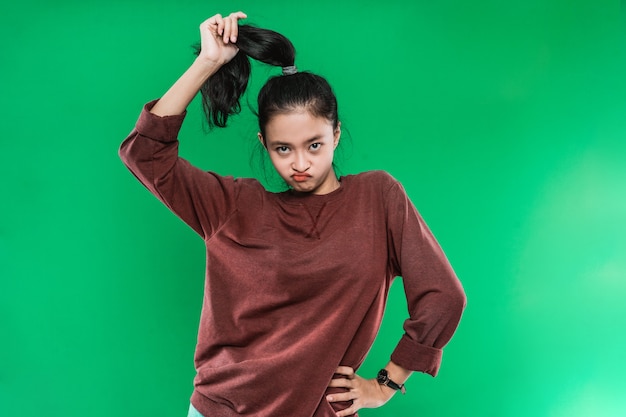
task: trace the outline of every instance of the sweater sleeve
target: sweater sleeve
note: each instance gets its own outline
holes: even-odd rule
[[[395,275],[401,276],[408,304],[409,317],[404,323],[405,332],[392,354],[391,360],[406,369],[427,373],[433,376],[437,374],[442,358],[442,349],[451,338],[457,327],[466,303],[465,293],[450,264],[435,238],[414,206],[408,198],[401,185],[396,182],[389,191],[387,201],[388,235],[390,255],[390,265]]]
[[[222,177],[213,173],[203,171],[193,166],[189,162],[178,156],[178,134],[186,113],[179,115],[161,117],[149,112],[157,101],[153,101],[145,105],[133,130],[120,146],[119,155],[123,162],[138,180],[173,212],[205,239],[211,236],[234,209],[237,191],[237,181],[231,177]]]

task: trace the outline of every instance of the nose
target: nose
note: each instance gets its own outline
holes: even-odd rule
[[[306,157],[306,155],[301,152],[296,152],[294,158],[292,162],[292,169],[295,171],[299,172],[303,172],[307,171],[310,167],[310,163]]]

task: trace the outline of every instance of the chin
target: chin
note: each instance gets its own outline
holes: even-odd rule
[[[289,183],[290,187],[295,191],[299,192],[306,193],[314,192],[318,188],[318,184],[311,184],[307,183]]]
[[[310,192],[314,189],[313,188],[309,186],[304,186],[300,184],[291,184],[291,189],[298,192],[304,192],[302,193]]]

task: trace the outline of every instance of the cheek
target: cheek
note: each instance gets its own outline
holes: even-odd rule
[[[270,154],[270,160],[275,169],[280,173],[284,171],[288,168],[289,164],[287,158],[282,158],[275,155]]]
[[[323,159],[325,164],[332,165],[334,158],[334,150],[331,148],[329,152],[325,153],[322,158]]]

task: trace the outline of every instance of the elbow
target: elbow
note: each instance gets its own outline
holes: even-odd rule
[[[459,318],[465,309],[467,305],[467,297],[465,292],[462,286],[458,280],[456,284],[449,292],[448,295],[450,310],[458,313]]]
[[[461,311],[465,309],[467,305],[467,296],[464,290],[460,284],[459,284],[457,289],[455,298],[457,303],[461,310]]]
[[[460,288],[453,291],[450,291],[445,294],[445,298],[441,300],[442,304],[441,303],[442,308],[439,311],[440,316],[438,321],[441,326],[438,326],[440,331],[433,345],[438,348],[442,348],[449,342],[459,325],[464,311],[467,304],[467,298],[465,292]]]
[[[441,308],[440,310],[441,318],[447,323],[446,327],[456,328],[459,323],[467,304],[467,296],[460,283],[457,281],[455,285],[440,293],[440,304]]]

